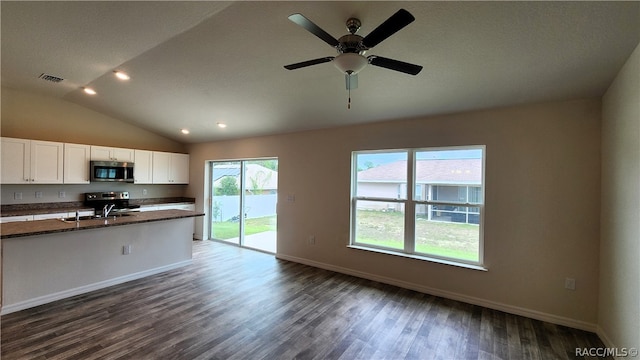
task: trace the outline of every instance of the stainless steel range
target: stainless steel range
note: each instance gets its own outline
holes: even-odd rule
[[[130,196],[128,191],[117,192],[112,191],[110,192],[98,192],[86,193],[84,203],[86,206],[94,208],[95,214],[96,216],[105,217],[115,213],[124,213],[134,211],[139,211],[139,205],[130,205],[129,202]]]

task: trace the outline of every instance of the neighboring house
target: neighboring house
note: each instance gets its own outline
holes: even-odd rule
[[[415,174],[416,180],[415,199],[464,204],[481,202],[482,159],[430,159],[417,161]],[[407,193],[406,184],[407,162],[403,160],[377,166],[358,172],[358,196],[381,198],[405,198]],[[419,205],[416,210],[416,216],[430,220],[435,220],[468,223],[479,223],[478,208],[448,204],[428,205]],[[390,203],[386,207],[379,202],[361,202],[361,209],[388,211],[402,211],[400,204]]]
[[[244,177],[245,191],[243,198],[245,202],[245,218],[255,218],[276,215],[278,172],[258,164],[246,164]],[[212,166],[212,179],[215,189],[220,189],[222,193],[215,192],[212,203],[212,220],[217,221],[238,221],[240,214],[240,183],[241,169],[239,163],[217,163]],[[225,187],[230,183],[229,178],[233,179],[232,191],[225,191]]]
[[[258,164],[247,164],[245,172],[245,194],[250,195],[254,195],[277,194],[278,172]],[[236,163],[230,163],[228,164],[217,164],[213,166],[213,181],[215,189],[220,187],[223,178],[230,176],[234,178],[238,189],[240,188],[239,177],[240,179],[240,165]]]

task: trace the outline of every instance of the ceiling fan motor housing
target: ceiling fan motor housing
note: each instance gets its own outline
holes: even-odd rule
[[[362,44],[363,37],[359,35],[352,34],[348,34],[343,36],[338,39],[339,43],[336,48],[339,53],[357,53],[362,55],[368,48]]]

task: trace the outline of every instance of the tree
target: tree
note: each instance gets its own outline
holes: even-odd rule
[[[251,192],[256,193],[263,189],[269,182],[271,178],[272,172],[266,173],[265,172],[261,170],[257,172],[256,172],[254,176],[255,177],[249,177],[249,179],[251,183]]]
[[[365,161],[364,166],[365,167],[364,169],[361,167],[358,168],[358,171],[361,171],[370,169],[376,166],[372,161]]]
[[[268,160],[262,160],[250,161],[247,163],[252,164],[257,164],[266,168],[276,171],[278,170],[278,161],[274,159],[270,159]]]
[[[239,190],[236,181],[235,177],[229,176],[224,176],[220,181],[219,187],[215,188],[215,195],[239,195]]]

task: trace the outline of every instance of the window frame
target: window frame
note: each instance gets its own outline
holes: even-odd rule
[[[370,251],[415,259],[452,265],[479,270],[487,270],[484,266],[484,235],[485,179],[486,145],[466,145],[463,146],[429,147],[397,149],[371,150],[360,150],[352,152],[351,167],[350,231],[349,247],[351,248]],[[481,165],[480,202],[470,202],[468,188],[465,202],[459,202],[435,200],[427,199],[418,199],[414,192],[417,186],[416,171],[416,153],[430,151],[451,151],[454,150],[480,150],[482,155],[480,159]],[[478,208],[478,261],[443,256],[415,251],[416,238],[415,234],[416,228],[416,207],[423,204],[427,208],[431,205],[440,205],[473,208]],[[404,198],[392,198],[365,196],[358,196],[358,155],[367,154],[382,154],[385,153],[407,153],[406,193]],[[404,208],[404,249],[400,249],[358,242],[356,238],[357,230],[357,207],[358,201],[367,201],[403,204]],[[455,184],[452,186],[478,186],[475,184]],[[421,189],[426,184],[420,184]]]

